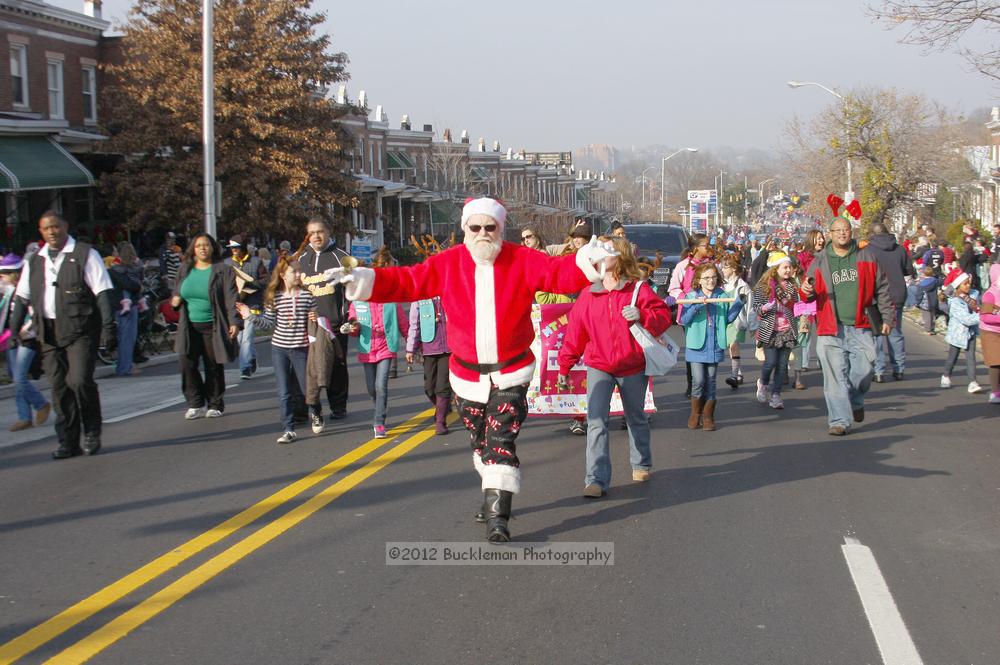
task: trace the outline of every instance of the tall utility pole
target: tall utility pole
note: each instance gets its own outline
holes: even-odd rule
[[[214,108],[214,0],[203,0],[203,137],[204,171],[203,187],[204,191],[204,208],[205,232],[217,238],[217,229],[215,192]]]
[[[680,149],[667,156],[662,158],[661,163],[661,185],[660,196],[661,200],[660,213],[660,222],[664,222],[664,214],[665,196],[664,192],[665,180],[665,162],[678,154],[682,152],[698,152],[698,148],[690,147],[688,148]]]
[[[845,203],[849,203],[854,200],[854,192],[852,174],[852,162],[850,157],[851,139],[851,130],[848,115],[848,101],[844,96],[832,89],[820,83],[810,82],[788,81],[787,85],[793,89],[805,86],[815,86],[840,99],[844,115],[846,147],[847,152],[846,163],[847,190],[844,197]]]

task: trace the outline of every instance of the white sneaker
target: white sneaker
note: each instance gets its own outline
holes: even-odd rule
[[[215,409],[208,409],[205,415],[206,418],[217,418],[223,416],[223,412],[219,410]]]
[[[969,394],[976,394],[982,392],[983,390],[982,386],[975,381],[971,381],[968,385],[967,389]]]
[[[949,376],[942,375],[940,382],[940,388],[950,388],[952,384],[951,385],[951,380]]]
[[[775,393],[771,395],[769,403],[770,408],[775,409],[783,409],[784,405],[780,394]]]
[[[759,403],[766,403],[768,400],[766,392],[766,386],[763,384],[761,379],[757,379],[757,387],[756,398]]]
[[[297,433],[294,431],[287,431],[280,437],[275,441],[279,444],[286,444],[291,443],[297,440]]]
[[[206,407],[201,407],[199,408],[189,408],[185,413],[184,418],[187,420],[191,420],[200,418],[206,415]]]

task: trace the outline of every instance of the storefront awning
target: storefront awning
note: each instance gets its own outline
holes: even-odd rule
[[[0,138],[0,192],[9,192],[94,186],[94,176],[63,147],[47,136],[8,136]]]
[[[406,153],[394,151],[387,151],[387,167],[389,170],[398,169],[408,169],[412,170],[416,168],[416,166],[412,159]]]

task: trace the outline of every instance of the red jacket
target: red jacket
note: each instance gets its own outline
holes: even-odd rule
[[[641,347],[630,332],[630,324],[621,314],[622,308],[631,304],[635,281],[626,284],[619,290],[607,291],[599,284],[583,290],[570,312],[568,329],[558,356],[559,374],[567,374],[583,354],[588,366],[616,376],[629,376],[645,371],[645,358]],[[646,283],[640,289],[636,306],[640,311],[640,324],[655,337],[668,329],[672,323],[670,310]]]
[[[894,322],[895,312],[889,293],[889,285],[885,274],[878,265],[868,247],[857,250],[858,290],[857,307],[855,317],[855,328],[872,328],[866,309],[873,304],[877,306],[884,322],[890,323]],[[806,279],[814,278],[814,292],[812,297],[808,297],[800,291],[800,298],[805,301],[815,300],[817,304],[817,335],[837,335],[838,323],[832,289],[832,280],[826,248],[816,255],[806,274]]]

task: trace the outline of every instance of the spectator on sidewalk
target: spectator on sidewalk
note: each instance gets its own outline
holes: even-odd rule
[[[989,401],[992,404],[1000,404],[1000,264],[995,263],[990,266],[990,276],[991,284],[988,290],[983,295],[980,317],[981,342],[983,353],[984,363],[988,369],[991,386]]]
[[[7,367],[15,387],[15,401],[18,417],[17,421],[10,426],[9,431],[14,432],[44,424],[48,419],[51,409],[51,404],[29,380],[29,372],[35,357],[39,351],[39,345],[32,327],[33,308],[29,308],[24,322],[19,330],[13,330],[9,327],[14,301],[14,295],[24,262],[21,258],[14,254],[9,254],[0,259],[0,286],[2,290],[0,297],[0,338],[6,346]],[[32,409],[36,412],[32,421]]]
[[[238,289],[238,301],[246,305],[252,314],[261,315],[264,292],[268,282],[268,275],[265,263],[261,258],[250,253],[244,234],[237,234],[231,238],[227,246],[232,255],[224,260],[226,264],[240,271],[245,275],[242,288]],[[255,345],[255,329],[252,321],[244,319],[238,338],[239,345],[240,379],[251,379],[257,368],[257,361]]]
[[[888,358],[894,380],[903,380],[905,369],[905,341],[902,329],[903,312],[907,297],[906,279],[915,276],[912,261],[904,248],[897,244],[895,236],[887,232],[885,225],[877,222],[871,225],[869,249],[888,280],[890,300],[895,310],[895,317],[892,322],[892,329],[887,337],[875,333],[876,357],[874,367],[874,381],[882,384],[886,366],[886,347],[888,343]]]
[[[943,267],[946,263],[945,254],[942,249],[938,246],[938,242],[936,238],[932,236],[928,238],[929,248],[922,256],[922,262],[924,266],[932,268],[936,277],[942,277]]]
[[[174,289],[177,274],[181,260],[181,253],[180,249],[177,245],[176,235],[172,232],[167,232],[164,241],[159,250],[158,254],[161,279],[168,290]]]
[[[172,307],[181,312],[174,344],[182,375],[182,387],[188,408],[184,417],[189,420],[204,417],[214,418],[223,416],[225,386],[224,363],[234,360],[238,354],[237,337],[238,331],[236,305],[237,299],[235,275],[231,267],[223,262],[221,249],[213,237],[206,233],[200,233],[193,238],[184,256],[171,302]],[[204,376],[200,373],[199,365],[204,365]]]
[[[813,260],[800,291],[803,300],[817,302],[817,351],[823,371],[825,397],[828,413],[829,435],[842,436],[848,432],[852,421],[859,423],[865,419],[864,399],[869,389],[874,371],[875,349],[872,327],[880,327],[884,336],[890,332],[894,314],[887,280],[869,248],[859,249],[852,237],[852,229],[849,220],[838,216],[831,223],[829,245]]]
[[[40,342],[44,370],[52,390],[52,400],[57,414],[55,428],[59,444],[52,455],[54,459],[62,459],[81,454],[94,455],[100,450],[102,421],[99,391],[93,376],[99,344],[107,345],[114,334],[113,306],[111,301],[112,283],[100,255],[89,245],[70,236],[68,223],[55,211],[46,211],[39,220],[39,232],[45,243],[25,266],[17,287],[11,328],[19,331],[31,305],[35,310],[34,329]],[[80,443],[81,432],[83,436],[82,449]]]
[[[108,271],[114,288],[113,302],[117,326],[117,347],[116,376],[130,376],[139,371],[133,365],[133,356],[138,331],[139,303],[142,287],[142,266],[131,243],[122,241],[117,248],[118,257]]]

